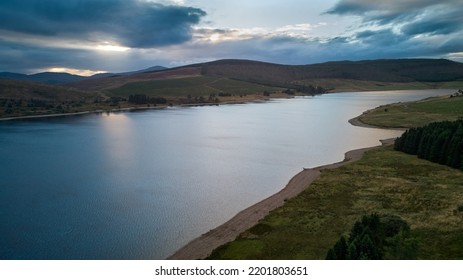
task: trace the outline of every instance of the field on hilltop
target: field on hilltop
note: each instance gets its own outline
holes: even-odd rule
[[[262,93],[266,91],[271,92],[281,91],[281,88],[268,86],[242,81],[226,78],[222,78],[203,76],[197,76],[191,77],[157,80],[137,82],[128,83],[120,87],[110,90],[110,93],[119,96],[125,96],[133,94],[145,94],[151,96],[167,96],[172,97],[199,96],[203,96],[213,94],[224,94],[241,95],[255,93]]]
[[[283,65],[266,63],[254,61],[232,60],[223,60],[201,64],[201,71],[202,75],[231,77],[243,80],[262,82],[289,83],[306,80],[327,79],[332,79],[385,82],[397,83],[426,82],[431,83],[451,81],[463,81],[463,64],[443,59],[439,60],[427,59],[398,59],[394,60],[343,61],[306,65]]]

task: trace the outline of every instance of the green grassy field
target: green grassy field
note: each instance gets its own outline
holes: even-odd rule
[[[377,108],[369,111],[363,114],[359,117],[359,120],[364,123],[381,127],[399,127],[406,128],[422,126],[431,122],[434,122],[448,120],[456,120],[463,117],[463,95],[456,97],[445,96],[443,97],[436,97],[414,102],[400,103],[383,106]]]
[[[463,172],[436,164],[399,152],[393,151],[391,147],[384,147],[368,152],[360,161],[332,170],[324,170],[321,176],[310,187],[297,197],[288,201],[285,205],[273,211],[257,225],[242,234],[236,240],[221,247],[214,251],[210,258],[215,259],[324,259],[327,252],[341,236],[347,234],[356,220],[369,213],[390,214],[399,216],[411,226],[412,233],[418,241],[418,259],[463,259]]]
[[[334,79],[311,79],[296,81],[297,84],[312,85],[320,86],[333,92],[369,91],[403,90],[418,90],[422,89],[451,88],[463,88],[463,81],[441,82],[384,82],[364,80],[342,79],[332,78]]]
[[[272,92],[276,92],[284,90],[283,88],[221,77],[201,76],[188,77],[128,83],[120,87],[108,90],[109,95],[120,96],[126,97],[132,94],[145,94],[154,97],[170,97],[174,98],[190,96],[207,96],[211,94],[227,93],[236,95],[261,93],[265,91]],[[426,89],[434,88],[463,86],[463,82],[444,83],[434,83],[412,82],[405,83],[391,82],[382,82],[342,79],[311,79],[293,82],[295,84],[320,86],[335,92],[349,91],[397,90]]]
[[[194,96],[207,96],[211,94],[227,93],[236,95],[245,94],[263,93],[265,91],[274,92],[282,90],[279,88],[267,86],[241,81],[226,78],[222,78],[202,76],[197,76],[193,77],[148,81],[144,82],[135,82],[126,84],[118,88],[109,90],[111,95],[127,97],[132,94],[144,94],[153,97],[185,97],[189,95]]]

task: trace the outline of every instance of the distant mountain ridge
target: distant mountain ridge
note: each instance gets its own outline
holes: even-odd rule
[[[65,83],[76,82],[84,79],[88,77],[74,75],[67,73],[44,72],[30,75],[17,73],[6,72],[2,72],[0,75],[0,79],[8,79],[13,80],[28,81],[44,83],[49,84],[63,84]]]
[[[287,87],[294,84],[311,85],[320,85],[326,87],[326,81],[338,80],[338,85],[350,81],[371,81],[383,83],[438,83],[450,81],[463,81],[463,63],[442,59],[390,59],[355,61],[338,61],[304,65],[285,65],[249,60],[226,59],[171,68],[157,66],[137,71],[121,73],[109,73],[99,74],[89,77],[78,76],[65,73],[41,73],[30,75],[4,72],[0,74],[0,79],[25,80],[50,84],[63,85],[87,91],[105,91],[123,86],[129,83],[157,80],[165,80],[189,77],[211,77],[231,79],[277,87]]]
[[[348,61],[340,61],[306,65],[285,65],[275,64],[246,60],[221,60],[202,64],[198,64],[203,75],[214,76],[224,76],[243,80],[260,82],[265,81],[290,82],[312,79],[341,79],[368,80],[384,82],[438,82],[459,80],[463,80],[463,64],[445,59],[386,59],[382,60]]]
[[[10,72],[0,72],[0,79],[16,80],[23,81],[29,81],[42,83],[54,85],[59,85],[77,82],[88,79],[98,78],[112,76],[123,76],[146,72],[160,71],[168,68],[161,66],[154,66],[146,69],[129,72],[119,73],[107,73],[97,74],[90,76],[84,76],[76,75],[68,73],[50,72],[43,72],[30,75]]]
[[[120,76],[125,76],[137,74],[142,73],[147,73],[160,71],[168,69],[168,68],[161,66],[154,66],[145,69],[127,72],[117,73],[106,73],[96,74],[86,78],[99,78],[103,77]]]
[[[283,88],[292,88],[295,84],[321,86],[329,90],[334,89],[343,84],[362,83],[361,81],[367,81],[371,84],[378,83],[439,83],[449,81],[463,81],[463,64],[445,59],[391,59],[356,61],[340,61],[306,65],[285,65],[249,60],[225,59],[215,61],[188,65],[151,72],[140,72],[128,75],[114,75],[74,82],[66,85],[82,90],[99,91],[111,90],[129,84],[151,81],[168,80],[190,77],[207,77],[231,79],[258,84]]]

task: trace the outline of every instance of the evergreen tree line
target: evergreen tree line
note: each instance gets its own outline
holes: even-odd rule
[[[389,215],[380,217],[378,214],[370,214],[372,215],[363,216],[361,220],[356,222],[351,230],[348,238],[342,236],[332,248],[327,252],[326,260],[369,260],[392,259],[412,259],[416,258],[417,244],[416,239],[411,236],[408,224],[399,217]]]
[[[295,85],[293,86],[297,92],[300,92],[306,94],[320,94],[325,93],[328,91],[322,87],[318,86],[306,85]]]
[[[161,97],[152,97],[150,98],[149,96],[142,94],[133,94],[135,95],[130,95],[128,101],[129,103],[138,104],[149,104],[147,103],[156,104],[166,104],[167,102],[167,100],[165,98]]]
[[[328,91],[327,90],[323,88],[318,86],[306,85],[299,85],[295,84],[293,85],[289,85],[287,89],[282,92],[290,95],[294,95],[295,93],[312,94],[320,94],[325,93]]]
[[[395,150],[401,151],[410,154],[416,155],[420,158],[455,168],[459,168],[463,170],[463,120],[452,121],[448,121],[432,123],[423,127],[409,129],[399,138],[395,142]]]

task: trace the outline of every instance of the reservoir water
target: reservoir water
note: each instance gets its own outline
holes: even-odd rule
[[[244,104],[113,113],[31,120],[0,122],[0,259],[164,259],[192,239],[223,223],[245,208],[279,191],[291,177],[306,167],[313,167],[343,160],[345,151],[379,144],[378,140],[398,136],[398,131],[354,127],[347,121],[368,109],[387,103],[412,100],[453,92],[452,90],[408,91],[345,93]]]

